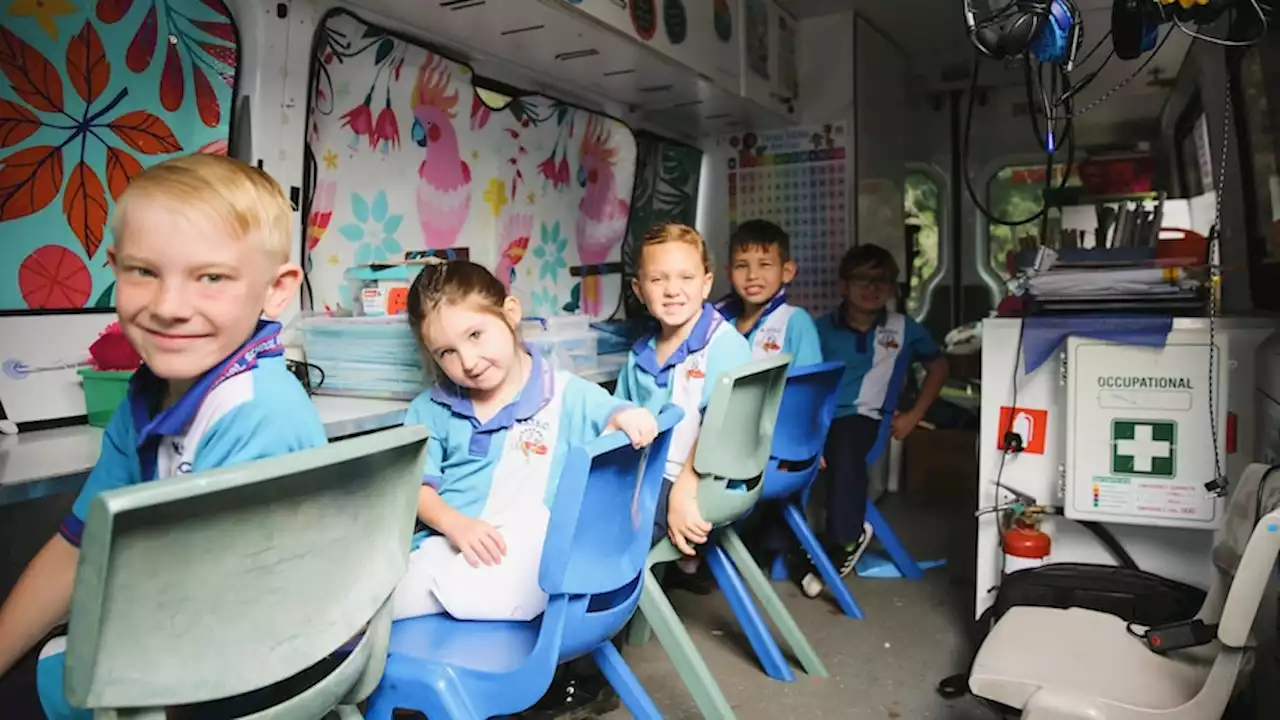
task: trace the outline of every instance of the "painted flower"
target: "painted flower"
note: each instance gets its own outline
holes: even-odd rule
[[[385,155],[390,149],[399,149],[399,129],[397,119],[393,110],[388,104],[378,115],[370,139],[371,147],[376,147],[380,142],[382,151]]]
[[[567,155],[556,162],[556,154],[554,150],[549,157],[538,165],[539,174],[557,191],[570,183],[570,169],[567,159]]]
[[[546,223],[541,225],[539,245],[533,251],[535,257],[541,261],[539,273],[539,279],[548,278],[555,282],[559,271],[568,268],[564,256],[567,245],[567,238],[560,234],[561,229],[558,221],[549,227]]]
[[[532,311],[535,316],[550,316],[558,313],[559,302],[554,292],[548,287],[544,287],[540,290],[533,292],[531,296],[532,302]]]
[[[505,182],[497,178],[492,178],[481,199],[490,204],[493,214],[495,218],[499,216],[502,209],[507,203]]]
[[[401,254],[404,250],[395,235],[403,220],[403,214],[389,214],[387,197],[385,191],[380,190],[373,198],[371,203],[358,193],[352,193],[351,198],[352,215],[356,221],[342,225],[338,232],[349,241],[358,243],[354,259],[356,264],[361,265],[386,261],[389,257]]]
[[[341,122],[343,126],[349,128],[354,134],[350,146],[353,150],[357,148],[362,137],[368,137],[373,138],[374,126],[370,104],[372,96],[368,96],[363,104],[355,106],[341,116]]]

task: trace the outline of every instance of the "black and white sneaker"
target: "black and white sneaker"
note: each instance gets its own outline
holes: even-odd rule
[[[843,547],[835,546],[827,546],[827,552],[841,578],[846,577],[853,572],[858,561],[869,544],[873,536],[874,531],[870,523],[864,523],[863,531],[857,542],[852,545]],[[820,575],[813,566],[811,559],[807,558],[801,573],[794,573],[799,575],[798,584],[805,595],[810,598],[815,598],[822,592],[824,585]]]

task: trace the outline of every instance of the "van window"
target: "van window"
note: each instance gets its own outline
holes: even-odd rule
[[[1042,206],[1046,167],[1042,164],[1007,165],[992,175],[987,184],[986,200],[988,209],[997,217],[1011,221],[1034,216]],[[1015,226],[1010,226],[988,221],[984,249],[979,249],[993,271],[1005,280],[1009,278],[1007,256],[1009,252],[1018,250],[1022,239],[1035,243],[1039,241],[1041,220],[1037,218],[1030,222]],[[1049,235],[1053,236],[1060,230],[1061,214],[1052,208],[1049,212]],[[1053,183],[1060,185],[1066,166],[1055,162]],[[1080,186],[1078,173],[1074,167],[1066,186]]]
[[[917,228],[914,232],[914,254],[910,270],[910,294],[907,300],[907,312],[918,320],[922,320],[927,313],[933,292],[950,263],[948,253],[943,252],[942,239],[943,227],[943,183],[939,174],[930,167],[907,169],[904,180],[904,224]]]
[[[162,3],[87,2],[64,6],[64,13],[7,14],[0,36],[0,160],[0,262],[0,311],[112,308],[114,283],[105,252],[112,242],[108,222],[114,203],[130,180],[146,167],[171,157],[196,152],[227,153],[238,62],[238,33],[227,7],[218,0],[168,0]]]

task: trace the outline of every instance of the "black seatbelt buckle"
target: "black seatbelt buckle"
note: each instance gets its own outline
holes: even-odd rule
[[[1139,636],[1150,651],[1163,654],[1177,650],[1201,646],[1213,641],[1217,633],[1217,625],[1209,625],[1198,619],[1194,619],[1150,628]]]

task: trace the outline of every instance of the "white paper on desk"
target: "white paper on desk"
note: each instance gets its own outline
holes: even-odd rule
[[[77,361],[88,356],[88,348],[117,316],[114,312],[103,313],[9,316],[0,317],[0,364],[17,361],[32,368]],[[32,372],[19,380],[0,366],[0,401],[9,420],[20,423],[86,415],[86,409],[81,382],[74,367]]]

